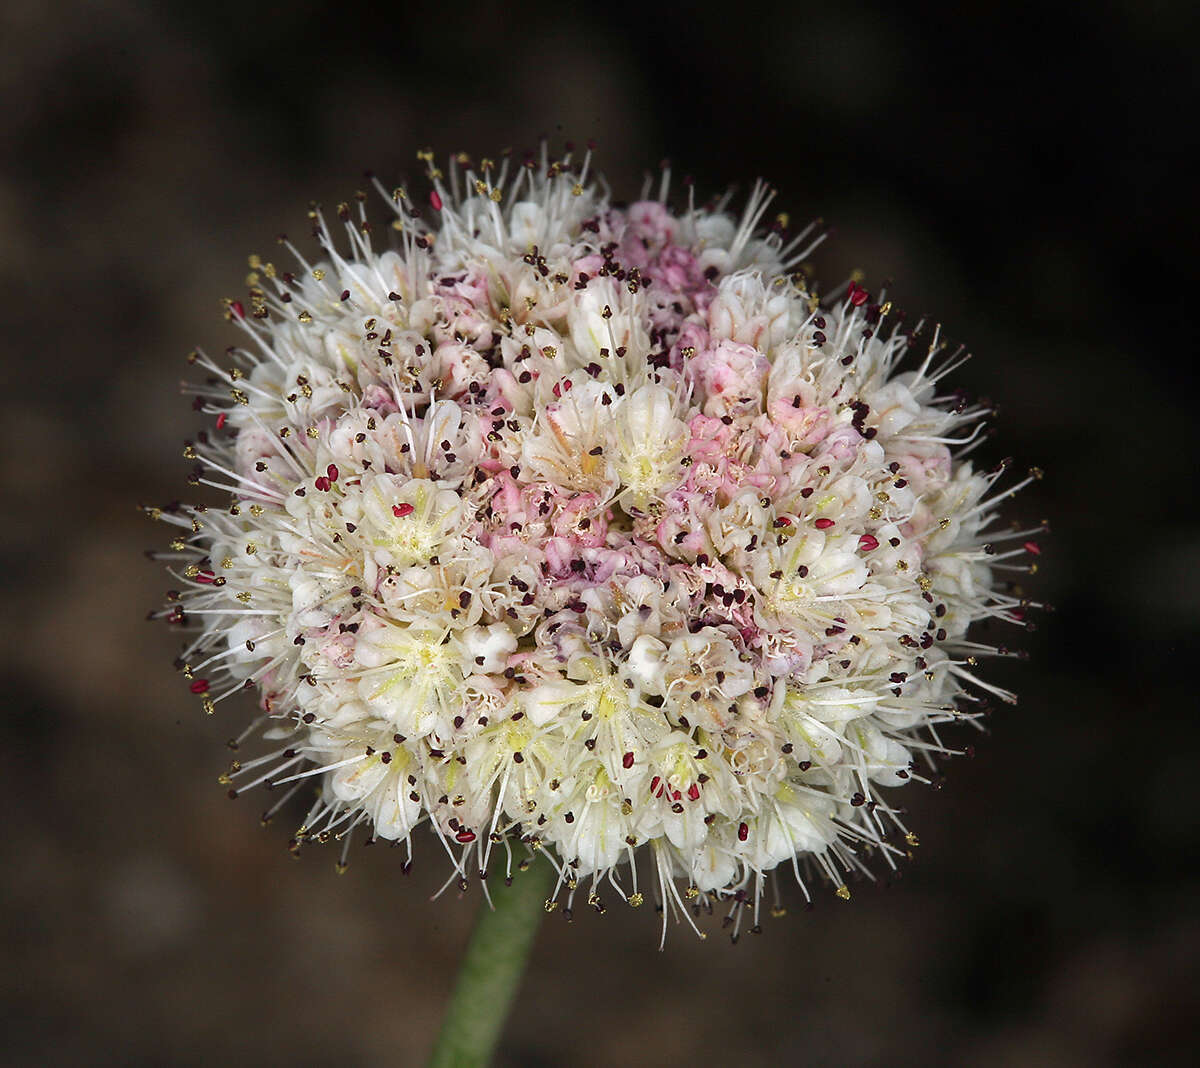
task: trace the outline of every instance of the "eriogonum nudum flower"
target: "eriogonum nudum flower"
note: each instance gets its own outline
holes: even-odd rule
[[[179,663],[208,711],[243,689],[255,692],[267,754],[235,762],[227,778],[234,794],[264,783],[285,799],[305,787],[316,796],[296,840],[368,836],[411,844],[426,823],[444,843],[460,884],[542,849],[560,872],[559,894],[642,903],[646,878],[669,911],[731,897],[736,924],[749,904],[756,924],[765,878],[779,865],[829,881],[840,895],[871,853],[890,863],[914,841],[890,796],[947,752],[940,726],[978,717],[981,695],[1011,696],[976,677],[976,657],[998,650],[972,640],[968,628],[985,617],[1020,620],[1023,603],[997,586],[994,563],[1037,545],[997,552],[990,531],[1007,490],[964,458],[987,411],[939,391],[955,357],[855,281],[820,300],[797,268],[821,235],[759,228],[771,194],[759,185],[738,219],[718,205],[672,211],[662,197],[616,207],[580,164],[543,158],[514,167],[454,160],[448,180],[432,167],[428,209],[397,189],[391,233],[374,234],[362,202],[312,216],[321,256],[286,270],[253,257],[250,299],[227,304],[246,341],[219,360],[197,352],[196,406],[210,424],[185,450],[197,463],[191,481],[230,492],[232,503],[152,510],[178,530],[170,555],[178,582],[161,616],[193,633]]]

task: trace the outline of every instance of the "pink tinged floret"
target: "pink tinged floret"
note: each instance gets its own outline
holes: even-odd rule
[[[493,512],[497,519],[505,523],[524,520],[526,516],[522,490],[509,471],[503,470],[494,477],[499,487],[492,501]]]
[[[670,351],[670,366],[677,370],[684,370],[688,362],[696,357],[697,353],[706,352],[711,344],[710,334],[703,326],[693,321],[687,321],[680,327],[678,335]]]
[[[604,544],[607,531],[607,522],[598,494],[585,492],[572,495],[559,503],[553,511],[552,528],[557,537],[564,538],[581,547],[596,547]]]
[[[490,383],[492,394],[503,401],[510,409],[523,408],[532,392],[529,387],[536,378],[536,373],[525,371],[519,373],[531,375],[531,381],[527,383],[519,382],[512,372],[506,368],[498,368],[492,372]]]
[[[630,232],[642,240],[657,244],[665,244],[673,240],[678,228],[677,222],[664,205],[657,201],[638,201],[630,205],[625,212]]]
[[[399,409],[390,390],[381,385],[373,383],[364,387],[362,393],[362,407],[373,411],[384,416],[397,413]]]
[[[271,435],[261,428],[256,426],[242,428],[238,433],[234,446],[237,470],[245,477],[251,480],[261,477],[257,469],[259,461],[269,461],[278,456],[277,448]]]
[[[851,426],[840,426],[835,429],[820,442],[812,455],[833,468],[839,474],[849,468],[858,457],[860,446],[865,440],[861,434]]]
[[[572,282],[576,284],[582,282],[584,283],[597,275],[605,264],[604,258],[598,254],[590,254],[574,261],[571,266],[571,274]]]
[[[656,259],[649,265],[648,272],[656,284],[690,298],[699,292],[709,288],[709,283],[705,278],[696,258],[690,250],[679,246],[671,245],[663,249]]]
[[[575,547],[568,538],[552,537],[547,540],[544,547],[545,557],[551,574],[557,577],[565,577],[571,575],[571,562],[576,559]]]
[[[951,455],[945,445],[937,443],[929,443],[920,448],[914,444],[909,450],[902,451],[895,455],[895,461],[899,464],[900,470],[914,494],[919,495],[923,494],[929,489],[940,485],[949,479],[952,465]]]
[[[489,374],[488,366],[475,350],[458,341],[447,340],[437,345],[433,357],[441,385],[440,396],[459,397],[466,392],[472,382],[481,383],[487,381]]]
[[[719,416],[737,411],[749,406],[756,407],[760,404],[770,364],[766,356],[750,345],[723,339],[715,348],[699,351],[687,364],[687,375],[697,384],[705,398],[703,410],[706,414]]]
[[[735,432],[718,418],[697,412],[688,422],[690,437],[687,452],[694,462],[716,463],[726,457]]]
[[[772,384],[767,406],[767,412],[774,424],[788,435],[794,448],[806,449],[816,445],[824,439],[829,432],[832,420],[830,409],[818,402],[816,390],[811,384],[799,378],[781,385],[778,389]]]
[[[664,205],[656,201],[640,201],[631,205],[624,214],[624,226],[619,245],[617,257],[624,267],[645,271],[650,268],[661,248],[673,242],[678,225]]]

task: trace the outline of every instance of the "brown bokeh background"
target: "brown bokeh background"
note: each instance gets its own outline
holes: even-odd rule
[[[594,138],[618,196],[631,194],[666,155],[704,191],[767,175],[794,217],[821,214],[840,228],[816,264],[830,283],[859,266],[915,314],[929,309],[978,355],[956,380],[1000,404],[1000,433],[986,455],[1042,464],[1047,477],[1018,500],[1013,516],[1055,523],[1033,591],[1059,608],[1021,641],[1033,658],[994,673],[1023,693],[1020,707],[996,714],[973,759],[950,764],[945,789],[906,797],[923,844],[894,885],[857,885],[848,905],[823,892],[813,913],[798,908],[737,945],[674,928],[661,955],[650,909],[546,922],[499,1059],[505,1065],[1193,1064],[1199,937],[1195,779],[1200,535],[1194,473],[1193,335],[1183,314],[1196,289],[1197,206],[1186,151],[1194,146],[1196,14],[1183,4],[1007,5],[996,15],[829,4],[690,8],[404,4],[373,14],[307,0],[261,5],[9,0],[0,16],[0,291],[5,302],[4,389],[0,396],[4,693],[0,1058],[10,1064],[418,1064],[429,1048],[479,894],[429,901],[445,867],[431,839],[406,880],[395,851],[359,849],[339,879],[331,849],[288,858],[289,821],[259,830],[260,797],[229,803],[215,783],[242,711],[205,719],[170,666],[176,639],[142,620],[168,583],[141,551],[166,539],[134,506],[186,491],[180,445],[196,423],[178,388],[188,348],[232,343],[218,300],[240,288],[248,252],[272,253],[279,230],[303,234],[308,200],[340,201],[371,167],[389,182],[415,173],[418,147],[488,154],[550,138]]]

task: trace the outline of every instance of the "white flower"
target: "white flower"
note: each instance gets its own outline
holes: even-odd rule
[[[688,426],[675,415],[675,396],[663,384],[646,384],[622,400],[612,418],[610,437],[616,474],[627,491],[621,502],[626,511],[643,510],[654,500],[659,499],[682,478],[680,463],[684,456],[689,436]]]
[[[253,257],[250,296],[227,307],[250,341],[223,365],[199,352],[198,408],[211,424],[185,451],[197,464],[192,481],[230,492],[231,504],[152,510],[177,531],[168,556],[177,580],[162,617],[193,632],[179,664],[208,711],[246,688],[258,691],[264,737],[279,748],[230,769],[233,793],[264,783],[318,792],[298,839],[351,838],[354,829],[411,845],[424,824],[444,840],[463,882],[529,848],[552,857],[568,907],[579,888],[602,910],[602,889],[639,905],[647,873],[667,914],[729,898],[735,935],[748,908],[756,930],[764,874],[782,864],[844,888],[868,849],[890,865],[905,851],[892,837],[909,833],[887,790],[922,777],[918,758],[946,753],[940,725],[976,717],[980,696],[1012,697],[978,678],[976,660],[996,650],[967,635],[980,618],[1020,619],[1025,604],[997,587],[991,564],[1017,555],[989,532],[1006,491],[950,451],[974,443],[984,410],[937,403],[937,340],[903,373],[896,371],[910,343],[887,304],[856,284],[820,305],[791,271],[815,244],[805,234],[790,243],[760,228],[771,194],[759,185],[740,220],[709,209],[674,212],[658,200],[614,208],[581,164],[548,160],[507,173],[488,166],[433,183],[431,223],[398,191],[394,249],[378,252],[363,207],[341,206],[342,241],[317,213],[322,258],[287,271]]]

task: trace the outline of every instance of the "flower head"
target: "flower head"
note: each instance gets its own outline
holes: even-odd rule
[[[947,753],[939,727],[979,716],[979,695],[1012,696],[977,679],[975,661],[992,650],[967,634],[985,616],[1019,621],[1023,604],[996,586],[991,528],[1006,491],[951,449],[974,442],[986,411],[937,393],[952,355],[855,282],[819,300],[796,268],[821,237],[759,227],[772,193],[758,185],[739,220],[718,207],[671,211],[662,198],[617,208],[589,178],[589,162],[544,157],[513,168],[455,160],[448,181],[430,165],[429,213],[397,189],[390,247],[382,251],[362,204],[339,206],[340,228],[314,213],[320,260],[286,270],[254,258],[249,302],[229,301],[228,315],[248,339],[222,362],[196,352],[196,407],[211,423],[186,449],[197,464],[191,481],[231,493],[230,504],[152,510],[178,530],[169,555],[178,581],[161,616],[192,633],[179,664],[208,711],[244,690],[256,692],[268,754],[234,764],[226,778],[236,795],[255,785],[317,793],[296,840],[372,836],[411,843],[426,823],[448,848],[460,883],[540,849],[555,863],[568,907],[580,887],[598,909],[607,895],[640,905],[647,874],[667,913],[730,898],[736,932],[748,907],[756,928],[765,875],[781,864],[829,881],[840,895],[871,852],[890,865],[915,840],[890,798],[892,788],[925,778],[931,756]]]

